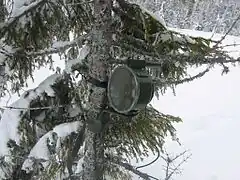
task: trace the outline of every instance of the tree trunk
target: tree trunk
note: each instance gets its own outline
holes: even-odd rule
[[[105,105],[106,93],[106,88],[100,87],[96,85],[89,83],[90,89],[87,90],[90,92],[88,104],[89,109],[86,115],[88,124],[87,129],[85,135],[85,153],[83,167],[83,180],[103,180],[104,168],[104,155],[103,136],[103,132],[101,132],[101,119],[97,119]],[[108,78],[107,70],[108,66],[107,60],[109,59],[109,54],[112,36],[111,31],[111,12],[112,0],[94,0],[94,5],[95,23],[93,29],[93,34],[91,48],[90,53],[88,57],[88,62],[90,70],[88,75],[99,82],[107,82]],[[95,131],[91,130],[95,129]]]
[[[3,56],[4,59],[4,55],[2,55],[0,53],[0,96],[0,98],[3,92],[4,92],[4,88],[6,83],[5,70],[5,64],[4,60],[1,59],[2,58],[1,56]],[[4,0],[0,0],[0,24],[3,23],[4,23],[5,19],[5,5]],[[2,43],[0,38],[0,45],[1,47],[1,43]]]
[[[2,23],[3,22],[5,18],[3,17],[5,16],[4,11],[5,13],[4,8],[5,10],[4,5],[4,0],[0,0],[0,23]]]

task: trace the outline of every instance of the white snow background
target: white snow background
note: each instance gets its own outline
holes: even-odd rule
[[[178,136],[182,144],[181,148],[176,142],[167,141],[167,149],[169,153],[177,154],[188,148],[192,154],[191,159],[182,166],[183,173],[173,178],[177,180],[240,180],[240,143],[239,139],[240,135],[240,116],[239,112],[240,102],[240,74],[240,66],[231,69],[229,74],[221,76],[221,69],[217,68],[202,78],[191,83],[180,85],[176,88],[176,96],[173,95],[171,90],[168,90],[167,93],[158,100],[154,98],[151,104],[161,112],[182,117],[184,122],[177,125],[177,130]],[[162,164],[161,159],[154,164],[141,170],[149,174],[158,178],[163,177]],[[52,73],[47,68],[43,68],[35,73],[35,80],[33,84],[29,79],[29,88],[34,88],[43,80]],[[208,33],[186,30],[180,31],[195,36],[211,37],[212,33]],[[224,44],[240,43],[240,37],[227,36]],[[228,48],[232,55],[240,57],[240,46]],[[56,59],[55,65],[64,67],[64,62]],[[8,96],[0,101],[0,105],[7,105]],[[17,99],[17,95],[13,95],[8,104],[9,105]],[[139,165],[149,162],[156,157],[152,156],[144,162]],[[197,74],[198,70],[192,69],[193,74]],[[222,36],[214,36],[219,39]]]

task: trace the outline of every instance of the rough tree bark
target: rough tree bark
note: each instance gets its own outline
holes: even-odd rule
[[[0,0],[0,23],[4,21],[4,0]]]
[[[103,133],[101,132],[101,119],[98,118],[101,112],[105,105],[106,93],[106,88],[98,87],[96,85],[89,83],[89,87],[88,91],[90,92],[88,104],[88,111],[86,117],[88,124],[85,134],[85,153],[83,167],[83,180],[103,180],[104,168],[104,156],[103,137]],[[109,54],[112,36],[111,31],[111,14],[112,0],[94,0],[94,9],[95,23],[93,29],[93,35],[91,43],[91,48],[90,53],[88,57],[88,62],[90,70],[88,74],[91,79],[95,79],[99,82],[107,82],[108,78],[108,72],[107,74],[108,65],[107,61],[109,58]],[[98,133],[91,131],[90,127],[91,125],[100,130]]]
[[[0,54],[0,96],[4,91],[4,87],[6,83],[5,70],[5,64],[3,60],[2,61],[1,56],[4,56]],[[4,23],[5,17],[5,2],[4,0],[0,0],[0,24],[3,23]],[[1,45],[1,38],[0,40],[0,47]]]

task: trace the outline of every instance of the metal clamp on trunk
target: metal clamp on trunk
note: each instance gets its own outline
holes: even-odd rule
[[[105,88],[105,90],[108,86],[108,81],[103,81],[105,82],[99,81],[99,80],[94,78],[90,76],[87,76],[86,79],[88,82],[96,86],[96,87]]]

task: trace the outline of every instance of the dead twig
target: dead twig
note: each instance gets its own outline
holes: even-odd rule
[[[165,156],[161,156],[162,159],[166,162],[165,171],[165,176],[164,180],[170,180],[171,177],[178,172],[180,172],[179,168],[181,167],[183,163],[187,162],[187,160],[193,155],[191,154],[190,154],[185,157],[185,155],[188,151],[187,150],[183,151],[183,152],[179,154],[174,157],[170,157],[170,156],[166,151]],[[175,166],[173,163],[179,159],[180,157],[184,157],[183,158],[178,165]]]

